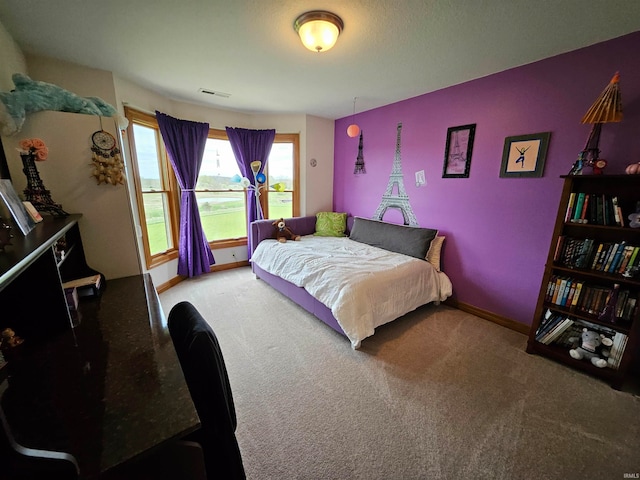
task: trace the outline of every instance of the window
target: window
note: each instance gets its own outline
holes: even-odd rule
[[[128,130],[131,149],[137,202],[142,230],[143,245],[146,263],[148,268],[177,257],[178,212],[179,207],[176,195],[176,182],[170,167],[157,122],[154,116],[126,108],[125,113],[130,122]]]
[[[195,190],[203,228],[207,240],[211,243],[243,239],[247,237],[246,220],[246,195],[241,185],[237,180],[240,176],[240,171],[225,131],[211,129],[206,144],[199,175]]]
[[[212,246],[224,246],[230,246],[240,238],[244,244],[247,234],[246,222],[247,215],[246,195],[238,181],[241,174],[225,131],[211,129],[206,145],[196,189],[196,194],[204,232]],[[298,175],[298,134],[276,134],[274,142],[264,172],[267,177],[266,188],[261,189],[260,201],[265,218],[288,218],[299,214]],[[272,187],[279,183],[284,187],[276,191]]]
[[[155,116],[125,107],[125,113],[130,122],[128,132],[132,155],[132,167],[147,269],[177,257],[179,225],[179,188],[168,159]],[[222,248],[246,244],[247,230],[246,195],[239,182],[240,172],[225,130],[210,129],[195,192],[204,233],[212,248]],[[260,199],[265,218],[286,218],[299,215],[299,134],[277,134],[264,172],[267,177],[266,188],[262,189]],[[279,192],[273,189],[277,183]]]
[[[284,184],[284,189],[277,191],[269,188],[261,197],[265,218],[289,218],[299,215],[299,145],[297,134],[276,134],[265,171],[268,180],[266,185],[271,186],[279,183]]]

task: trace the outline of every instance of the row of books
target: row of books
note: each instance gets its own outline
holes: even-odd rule
[[[640,247],[627,244],[626,241],[616,242],[596,242],[592,239],[580,239],[562,235],[558,237],[553,261],[570,268],[589,269],[614,274],[622,274],[629,268],[640,265]]]
[[[589,315],[598,315],[603,311],[612,290],[611,288],[592,285],[586,285],[582,282],[567,276],[553,275],[549,280],[545,296],[546,302],[567,308],[578,313]],[[630,322],[634,317],[638,303],[637,294],[627,289],[620,289],[618,293],[618,297],[615,308],[615,316],[617,320],[624,322]]]
[[[620,208],[617,196],[601,194],[578,192],[572,192],[569,197],[567,209],[565,215],[565,222],[578,223],[586,223],[598,225],[615,226],[625,227],[624,217]]]
[[[608,355],[602,354],[603,358],[607,358],[607,366],[613,369],[618,369],[629,337],[625,334],[612,329],[583,320],[574,318],[547,310],[546,314],[536,332],[536,340],[546,345],[554,344],[568,349],[575,348],[580,345],[581,337],[584,328],[598,332],[611,340],[611,347],[607,347]]]

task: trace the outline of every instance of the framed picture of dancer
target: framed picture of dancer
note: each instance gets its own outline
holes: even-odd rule
[[[550,132],[543,132],[541,133],[508,137],[505,138],[500,176],[504,178],[515,177],[542,177],[550,136]]]
[[[470,164],[475,133],[476,124],[458,126],[448,128],[442,178],[469,178]]]

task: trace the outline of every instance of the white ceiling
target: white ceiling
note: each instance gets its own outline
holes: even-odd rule
[[[355,96],[357,113],[640,30],[640,0],[198,0],[1,0],[0,21],[25,53],[37,53],[109,71],[171,98],[249,113],[303,113],[333,119],[351,115]],[[334,49],[320,54],[305,50],[292,27],[297,15],[315,9],[331,10],[344,20],[344,29]],[[229,98],[212,97],[198,92],[200,88],[229,93]]]

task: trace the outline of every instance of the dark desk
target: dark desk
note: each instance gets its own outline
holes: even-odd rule
[[[82,478],[95,478],[112,468],[197,429],[200,423],[181,370],[155,290],[148,274],[108,281],[101,298],[82,300],[80,306],[80,322],[77,327],[41,340],[25,342],[9,360],[9,383],[1,402],[16,441],[27,447],[71,453],[78,462]]]

